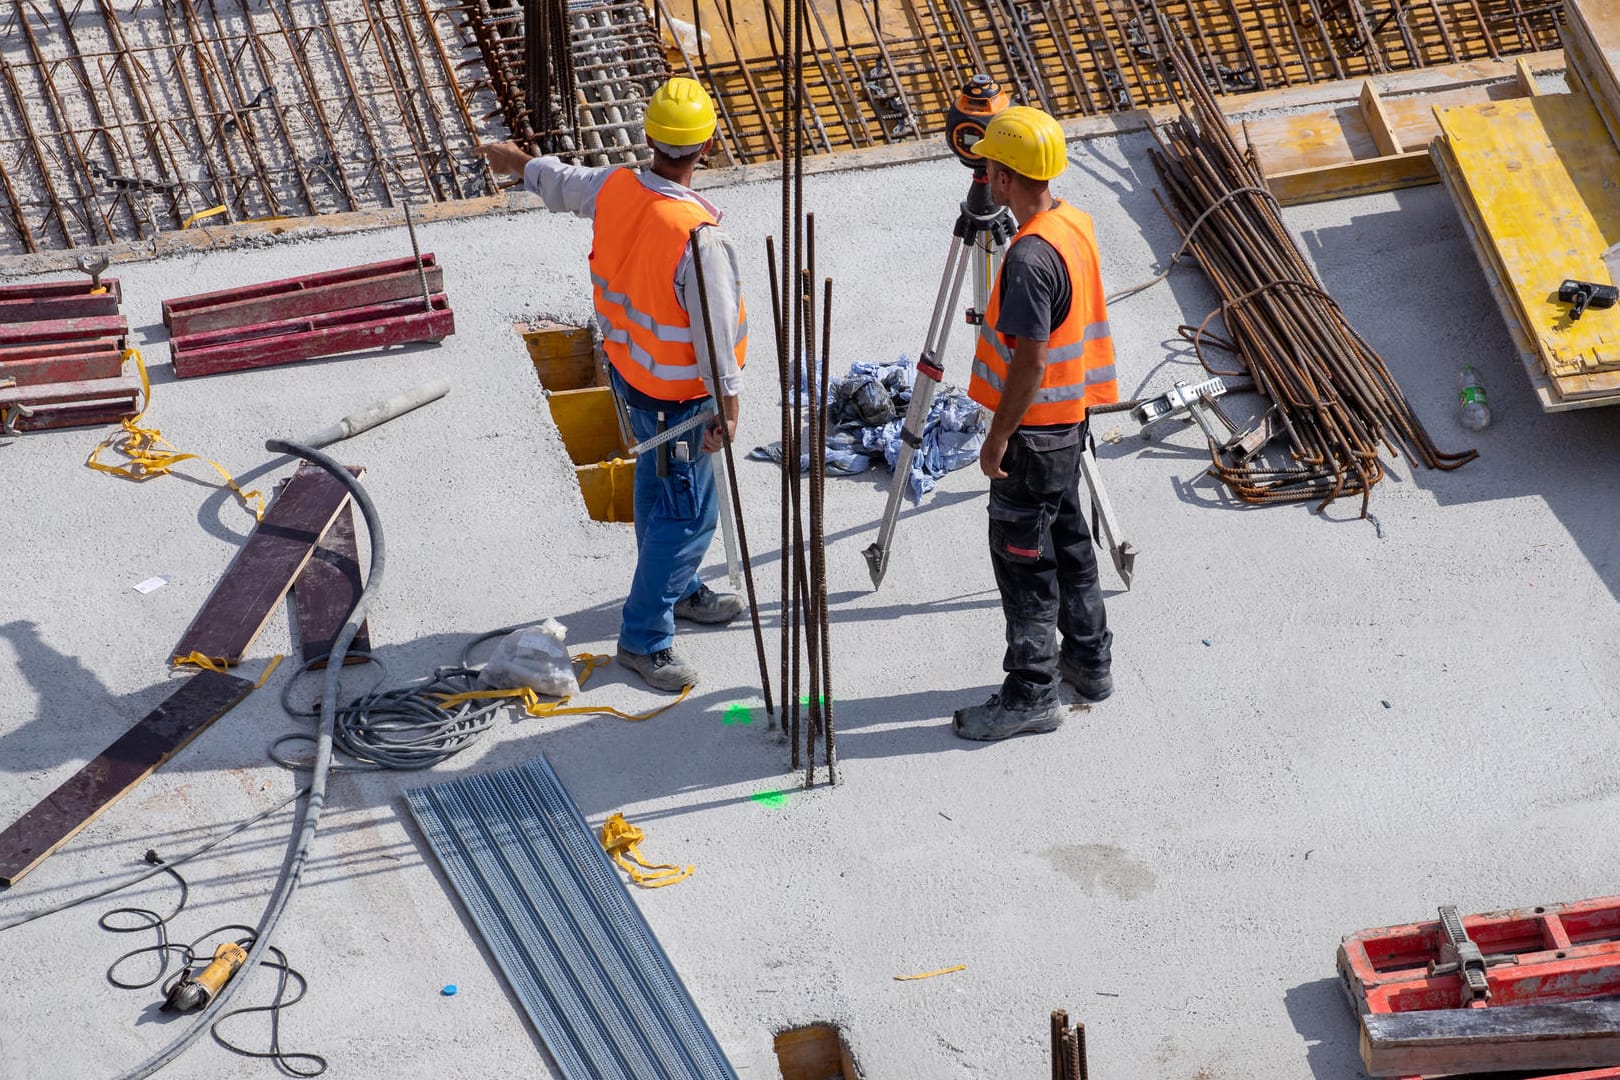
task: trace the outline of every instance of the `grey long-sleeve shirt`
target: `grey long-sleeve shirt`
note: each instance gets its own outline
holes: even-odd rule
[[[740,267],[732,242],[718,227],[707,227],[698,234],[723,394],[731,397],[739,394],[741,374],[735,359],[741,301]],[[569,165],[554,157],[538,157],[527,163],[524,174],[524,188],[540,197],[551,212],[565,212],[593,221],[599,191],[618,166],[592,167]],[[689,244],[675,270],[674,283],[678,298],[691,321],[699,371],[708,392],[713,395],[701,304]],[[719,223],[722,215],[718,208],[690,189],[644,169],[635,175],[647,189],[668,197],[692,202],[706,209]]]

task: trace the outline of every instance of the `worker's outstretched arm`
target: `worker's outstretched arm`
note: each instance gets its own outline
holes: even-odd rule
[[[730,435],[735,436],[738,416],[741,372],[737,359],[738,344],[745,338],[748,329],[738,321],[742,306],[740,265],[732,242],[717,227],[704,227],[697,235],[707,294],[708,310],[720,378],[720,387],[713,386],[708,351],[708,339],[703,322],[703,307],[697,285],[697,274],[691,270],[690,251],[677,270],[680,297],[690,318],[699,372],[709,393],[720,403],[720,411]],[[703,451],[713,453],[722,448],[718,419],[704,434]]]
[[[614,167],[591,167],[570,165],[554,157],[536,157],[521,149],[516,143],[508,141],[481,145],[473,149],[488,161],[492,170],[504,175],[521,177],[527,190],[541,197],[551,212],[566,212],[585,219],[593,219],[596,197]]]
[[[1044,378],[1048,343],[1024,338],[1016,338],[1000,402],[981,450],[980,461],[982,473],[993,479],[1006,477],[1001,464],[1008,442],[1021,423],[1025,414],[1034,400]]]

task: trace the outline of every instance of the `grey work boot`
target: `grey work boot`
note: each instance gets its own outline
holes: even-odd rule
[[[1060,656],[1059,667],[1061,677],[1075,688],[1080,697],[1089,702],[1099,702],[1111,696],[1114,689],[1110,671],[1106,668],[1089,672],[1082,669],[1076,661]]]
[[[649,654],[631,652],[621,646],[617,652],[617,662],[636,673],[652,688],[668,692],[678,692],[689,686],[695,686],[698,680],[698,670],[689,663],[678,657],[671,647]]]
[[[673,612],[675,618],[691,622],[709,625],[727,624],[744,611],[746,605],[743,596],[733,593],[718,593],[701,584],[698,589],[674,605]]]
[[[1065,707],[1057,701],[1044,705],[1024,707],[1009,707],[1003,703],[1000,694],[993,694],[985,704],[957,710],[953,717],[953,731],[960,738],[981,741],[993,741],[1024,733],[1047,733],[1055,730],[1062,724]]]

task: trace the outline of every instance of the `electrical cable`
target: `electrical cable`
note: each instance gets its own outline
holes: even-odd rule
[[[157,932],[157,943],[130,950],[114,960],[105,973],[108,983],[123,990],[140,990],[161,984],[160,991],[166,999],[176,983],[197,964],[209,962],[212,952],[198,949],[199,944],[233,931],[246,932],[234,942],[245,949],[254,943],[253,928],[242,924],[227,924],[213,929],[184,944],[169,939],[168,925],[188,907],[189,884],[172,866],[150,849],[145,860],[173,879],[180,893],[172,911],[163,916],[151,909],[133,906],[110,909],[99,918],[98,925],[110,933],[137,933],[150,930]],[[271,945],[268,951],[273,957],[262,965],[280,973],[270,1005],[240,1007],[220,1015],[209,1028],[218,1045],[240,1056],[271,1060],[285,1074],[302,1078],[318,1077],[328,1069],[325,1057],[311,1052],[285,1052],[280,1045],[280,1021],[282,1011],[301,1001],[307,992],[307,979],[290,965],[283,950]],[[218,1028],[229,1018],[256,1012],[270,1013],[270,1050],[264,1051],[251,1050],[224,1037]],[[148,954],[157,954],[158,970],[150,979],[130,981],[118,977],[117,970],[129,960]],[[167,979],[172,954],[180,958],[180,970]],[[112,920],[130,916],[142,920],[132,925],[116,925]],[[310,1063],[305,1069],[293,1065],[295,1061]],[[290,984],[296,992],[288,997]]]
[[[1238,187],[1216,199],[1189,227],[1182,242],[1165,267],[1163,271],[1141,284],[1119,291],[1106,297],[1105,303],[1110,305],[1139,293],[1165,280],[1178,262],[1187,252],[1198,229],[1224,203],[1242,194],[1254,194],[1262,196],[1278,208],[1275,197],[1267,188],[1254,186]]]
[[[370,563],[363,590],[335,640],[328,661],[308,793],[295,826],[277,885],[254,931],[254,941],[241,968],[200,1012],[190,1027],[152,1057],[121,1076],[118,1080],[143,1080],[185,1052],[219,1018],[225,1006],[244,985],[265,956],[276,927],[297,888],[318,826],[332,764],[333,739],[340,674],[346,657],[383,576],[386,559],[385,541],[376,508],[363,486],[332,457],[305,445],[282,440],[267,440],[266,450],[299,457],[325,470],[347,488],[365,520],[370,542]]]

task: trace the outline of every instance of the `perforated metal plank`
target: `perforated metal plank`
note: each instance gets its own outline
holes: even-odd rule
[[[408,807],[528,1015],[568,1080],[735,1080],[735,1074],[589,827],[543,756],[526,765],[407,792]]]

